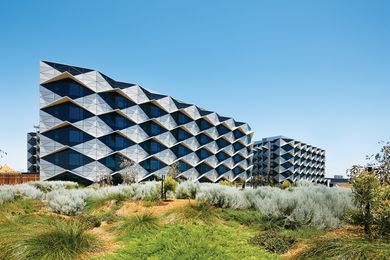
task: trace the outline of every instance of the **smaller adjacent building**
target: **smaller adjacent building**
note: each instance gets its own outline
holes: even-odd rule
[[[40,169],[39,168],[39,134],[36,132],[29,132],[31,133],[27,133],[27,172],[34,173],[39,173]]]
[[[273,137],[268,137],[254,143],[253,153],[254,153],[252,175],[260,174],[258,175],[272,176],[278,183],[288,180],[292,182],[300,180],[307,180],[319,183],[325,183],[325,150],[301,142],[284,136],[277,136]]]

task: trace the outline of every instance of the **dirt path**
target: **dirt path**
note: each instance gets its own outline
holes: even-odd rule
[[[106,222],[102,222],[100,227],[98,227],[88,231],[89,234],[93,235],[99,239],[100,241],[99,245],[99,249],[95,251],[85,253],[78,257],[77,259],[82,259],[82,260],[86,259],[97,258],[112,252],[122,246],[116,239],[116,235],[113,232],[109,231],[109,226]]]
[[[174,209],[183,207],[189,205],[189,200],[179,200],[175,199],[173,200],[163,201],[155,205],[150,206],[146,207],[144,206],[143,202],[138,202],[128,201],[124,202],[122,206],[117,212],[118,215],[127,217],[145,213],[149,213],[156,216],[171,210]],[[191,204],[194,203],[194,200],[191,200]]]

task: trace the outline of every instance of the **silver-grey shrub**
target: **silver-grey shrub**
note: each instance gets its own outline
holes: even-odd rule
[[[90,189],[82,189],[70,190],[61,188],[61,189],[54,190],[46,194],[46,198],[45,201],[48,208],[53,211],[60,214],[69,215],[76,215],[82,212],[86,204],[86,199],[94,193],[94,191]]]
[[[177,199],[195,199],[198,192],[199,192],[200,188],[200,184],[192,181],[186,181],[179,183],[176,189],[176,193],[175,195]]]
[[[279,220],[283,221],[284,225],[292,227],[297,227],[305,225],[326,229],[327,228],[335,228],[341,225],[344,215],[348,209],[353,207],[352,199],[350,190],[341,188],[331,188],[321,185],[306,182],[302,183],[298,183],[298,185],[287,190],[283,190],[275,187],[262,187],[252,190],[246,190],[244,194],[252,208],[259,210],[264,216],[270,219]]]
[[[196,197],[200,201],[206,202],[217,207],[225,208],[238,209],[244,209],[249,207],[250,205],[246,199],[243,192],[242,192],[236,188],[218,184],[214,184],[202,183],[200,185],[200,189]]]
[[[49,192],[54,190],[63,188],[64,189],[74,189],[79,187],[78,183],[70,181],[36,181],[32,182],[27,183],[39,189],[44,192]]]
[[[18,184],[16,185],[6,185],[0,186],[0,205],[4,203],[5,202],[13,201],[17,199],[18,198],[39,199],[43,198],[43,193],[38,189],[29,185],[25,184]]]

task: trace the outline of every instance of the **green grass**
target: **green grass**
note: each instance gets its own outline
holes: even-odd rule
[[[152,215],[148,213],[144,213],[130,218],[123,218],[121,222],[115,226],[115,229],[120,230],[120,232],[126,236],[128,233],[137,232],[146,232],[151,231],[157,228],[158,226],[157,218]]]
[[[5,222],[6,222],[11,218],[15,216],[26,215],[32,214],[33,213],[39,210],[38,206],[39,202],[31,199],[18,199],[15,201],[11,202],[7,202],[1,205],[0,206],[0,223]]]
[[[218,216],[224,220],[229,221],[233,221],[238,223],[242,225],[248,226],[257,227],[261,226],[262,222],[261,214],[257,211],[253,210],[240,210],[222,209],[218,209],[217,212]]]
[[[85,214],[88,215],[98,218],[100,222],[105,221],[112,223],[115,221],[116,215],[116,211],[119,210],[122,205],[123,200],[123,196],[111,196],[106,198],[98,199],[92,199],[87,201],[87,204],[85,208]]]
[[[296,242],[296,241],[293,237],[289,236],[283,234],[277,230],[273,229],[268,229],[270,230],[265,230],[260,232],[254,236],[250,239],[249,238],[249,243],[262,247],[271,252],[281,254],[287,252]]]
[[[84,252],[97,249],[98,245],[97,239],[90,235],[85,233],[85,227],[75,220],[58,219],[54,217],[46,216],[31,215],[29,216],[18,216],[6,223],[0,225],[0,259],[16,259],[20,260],[29,259],[72,259]]]
[[[115,252],[104,257],[104,259],[277,259],[275,255],[268,253],[264,250],[255,246],[248,244],[247,241],[252,234],[252,231],[246,228],[239,229],[219,224],[214,225],[204,224],[182,224],[175,223],[162,226],[147,232],[141,231],[132,232],[121,236],[121,240],[124,245],[123,248]]]
[[[377,240],[371,241],[366,240],[362,238],[356,237],[336,237],[338,238],[324,239],[315,239],[309,244],[309,248],[300,255],[298,259],[390,259],[390,245],[388,241]]]
[[[280,231],[279,232],[284,235],[289,236],[293,238],[298,241],[308,240],[309,239],[323,235],[327,232],[326,231],[312,227],[299,227],[301,228],[293,229],[280,229]]]

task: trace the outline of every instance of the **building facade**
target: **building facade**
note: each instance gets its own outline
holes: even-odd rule
[[[250,176],[252,164],[252,131],[247,123],[241,122],[175,99],[169,96],[152,92],[138,85],[116,81],[95,70],[42,61],[40,65],[40,172],[41,180],[72,180],[87,184],[95,181],[103,174],[115,175],[121,172],[121,160],[125,158],[136,162],[139,181],[151,179],[166,173],[170,165],[177,162],[181,177],[191,180],[214,182],[224,179],[234,180],[239,179],[247,180]]]
[[[298,180],[307,180],[320,183],[325,183],[325,150],[303,143],[293,139],[282,136],[278,136],[274,137],[264,138],[262,140],[254,143],[253,154],[253,175],[260,174],[258,175],[272,176],[278,183],[288,180],[294,182]]]
[[[36,132],[29,132],[31,133],[27,133],[27,172],[33,173],[37,173],[40,171],[39,166],[39,134]]]

